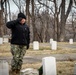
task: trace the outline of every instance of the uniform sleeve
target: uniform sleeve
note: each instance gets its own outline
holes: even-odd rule
[[[17,23],[15,19],[14,21],[10,21],[6,23],[6,25],[9,29],[13,28],[16,24]]]
[[[27,49],[29,49],[30,37],[30,31],[28,26],[28,30],[27,39]]]
[[[15,25],[23,18],[21,18],[11,21],[7,22],[6,25],[9,29],[11,29],[15,27]]]
[[[28,39],[28,46],[30,42],[30,31],[28,26],[28,36],[27,41]]]

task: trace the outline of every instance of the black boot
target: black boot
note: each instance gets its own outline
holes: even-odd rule
[[[39,71],[39,75],[42,75],[43,74],[43,70],[42,66],[38,69]]]

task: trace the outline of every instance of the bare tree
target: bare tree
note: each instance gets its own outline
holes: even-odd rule
[[[65,12],[65,10],[66,7],[65,7],[65,2],[66,2],[65,0],[61,0],[61,2],[60,5],[58,5],[58,1],[57,0],[48,0],[54,3],[54,6],[55,6],[54,20],[55,20],[55,24],[54,24],[55,29],[54,29],[54,34],[55,34],[54,39],[59,41],[64,41],[65,40],[65,24],[66,24],[66,21],[70,12],[73,4],[73,0],[69,0],[69,4]],[[39,0],[38,1],[40,3],[46,6],[46,7],[51,8],[45,4],[40,2]],[[60,19],[59,16],[60,16]],[[59,6],[59,7],[58,7]],[[52,10],[51,10],[52,11]],[[54,11],[53,11],[54,12]]]
[[[30,10],[29,12],[30,6],[29,8],[30,4],[30,0],[26,0],[26,12],[27,20],[27,24],[30,25]]]
[[[4,9],[4,2],[6,7],[6,1],[8,0],[1,0],[0,3],[1,7],[0,5],[1,9],[0,10],[0,36],[1,38],[4,34],[4,30],[3,28],[4,22],[4,15],[3,17]]]
[[[13,0],[13,1],[18,8],[20,13],[23,9],[25,4],[25,0]]]

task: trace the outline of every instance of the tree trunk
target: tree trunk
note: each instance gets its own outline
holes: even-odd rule
[[[65,14],[65,0],[62,0],[61,9],[61,16],[60,29],[60,41],[65,41],[65,26],[67,18],[71,10],[73,2],[73,0],[71,0],[69,1],[69,5]]]
[[[3,28],[3,10],[0,10],[0,37],[2,37],[4,33]]]
[[[7,28],[5,24],[6,24],[8,19],[7,8],[7,1],[5,1],[5,23],[3,27],[4,27],[4,35],[8,34],[7,33]]]
[[[56,0],[54,0],[55,8],[54,20],[54,40],[57,40],[57,7]]]
[[[30,25],[30,15],[29,8],[30,0],[26,0],[26,12],[27,20],[27,24]]]
[[[36,35],[37,32],[35,25],[35,21],[34,12],[34,0],[31,0],[32,6],[32,21],[33,33],[33,41],[38,41],[36,40],[37,34]]]
[[[61,32],[60,33],[60,41],[64,41],[65,39],[65,21],[66,23],[65,16],[65,0],[62,0],[61,11],[61,17],[60,28]]]

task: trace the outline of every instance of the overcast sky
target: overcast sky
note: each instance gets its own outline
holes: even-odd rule
[[[17,7],[12,0],[8,0],[10,1],[10,4],[11,12],[15,13],[14,12],[18,11],[18,8]],[[60,5],[61,2],[59,2],[60,1],[62,0],[58,0],[58,2],[59,5]],[[67,7],[69,2],[68,1],[68,0],[67,1],[66,7]],[[49,5],[53,5],[51,4],[53,3],[49,4]],[[46,0],[44,0],[44,1],[45,1]]]
[[[12,0],[10,0],[10,6],[11,12],[15,12],[19,9],[17,7]]]

